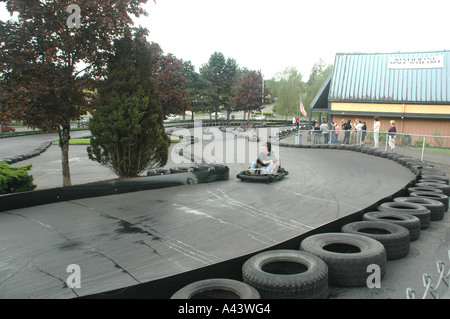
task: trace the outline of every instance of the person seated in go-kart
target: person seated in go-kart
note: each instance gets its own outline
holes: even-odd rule
[[[278,161],[274,153],[272,152],[271,148],[271,144],[272,143],[268,142],[262,146],[262,150],[257,159],[256,162],[252,162],[251,165],[249,172],[250,174],[254,174],[256,170],[262,167],[264,167],[264,169],[260,172],[269,174],[271,173],[275,173],[277,171],[278,167]]]

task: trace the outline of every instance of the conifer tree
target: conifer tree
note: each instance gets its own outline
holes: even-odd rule
[[[110,57],[107,67],[107,76],[99,88],[99,96],[95,103],[96,110],[90,122],[90,129],[92,133],[91,144],[87,149],[89,158],[110,168],[120,177],[136,177],[146,169],[166,165],[168,157],[169,140],[164,130],[162,108],[159,101],[159,97],[151,78],[152,72],[152,63],[150,45],[145,39],[145,34],[140,30],[133,35],[128,30],[123,38],[115,42],[115,53]]]

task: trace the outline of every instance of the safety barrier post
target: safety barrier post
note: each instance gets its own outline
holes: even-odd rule
[[[426,138],[424,135],[423,140],[423,144],[422,149],[421,160],[422,162],[424,158],[425,144]]]
[[[386,140],[385,151],[387,151],[388,145],[388,141],[389,135],[390,134],[386,133]]]

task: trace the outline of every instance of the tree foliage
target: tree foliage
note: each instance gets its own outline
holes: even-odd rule
[[[304,105],[309,106],[313,100],[323,84],[328,76],[332,71],[334,65],[326,65],[322,59],[319,59],[317,63],[313,67],[310,74],[309,80],[305,84],[304,94],[302,96]]]
[[[293,115],[297,117],[299,113],[300,97],[301,96],[303,105],[307,111],[310,105],[329,74],[331,73],[334,65],[326,65],[321,58],[314,65],[311,71],[308,81],[304,82],[302,74],[294,67],[287,68],[282,72],[277,74],[277,76],[265,82],[270,90],[273,98],[276,101],[275,106],[277,114],[283,114],[286,118]]]
[[[192,112],[192,120],[195,112],[202,112],[207,111],[207,105],[206,101],[207,95],[206,96],[207,81],[195,70],[195,66],[189,61],[182,61],[182,72],[184,77],[186,81],[186,85],[187,99],[189,106],[189,108]]]
[[[25,125],[47,131],[58,131],[62,156],[63,185],[67,186],[71,184],[68,156],[70,133],[70,121],[78,118],[86,112],[90,96],[87,88],[92,88],[92,80],[100,78],[104,75],[107,57],[110,53],[113,40],[123,35],[125,28],[133,24],[131,15],[139,16],[147,14],[140,6],[148,0],[122,0],[108,1],[104,0],[82,1],[74,1],[80,8],[81,27],[77,28],[70,28],[67,22],[70,15],[66,10],[73,1],[55,0],[2,0],[10,13],[19,12],[18,21],[0,22],[0,78],[0,113],[3,120],[16,120],[23,121]],[[85,67],[79,69],[81,62]]]
[[[265,104],[271,102],[266,98],[269,92],[268,88],[264,87],[264,93],[262,92],[263,88],[263,79],[262,75],[260,71],[248,71],[243,74],[240,82],[237,85],[235,91],[235,95],[233,99],[235,104],[234,111],[244,111],[244,120],[247,114],[252,111],[259,111],[264,103]]]
[[[201,75],[206,82],[206,89],[205,91],[208,108],[207,109],[209,113],[217,113],[222,108],[226,110],[229,116],[232,110],[233,105],[232,98],[235,95],[233,90],[237,79],[238,65],[234,59],[230,58],[226,59],[224,55],[219,52],[214,52],[211,56],[208,62],[201,67],[200,72]]]
[[[120,177],[134,177],[151,167],[166,165],[168,157],[169,140],[164,131],[162,108],[152,78],[152,65],[150,45],[144,38],[138,36],[132,37],[131,33],[126,33],[125,37],[115,42],[116,53],[109,59],[106,78],[99,87],[99,96],[95,103],[96,109],[90,123],[90,128],[92,135],[91,144],[87,149],[89,158],[98,162],[110,168]]]
[[[288,115],[297,115],[299,106],[300,95],[303,88],[302,75],[295,68],[291,67],[286,69],[280,74],[280,78],[277,92],[278,98],[276,105],[276,110],[278,114],[285,115],[287,121]]]

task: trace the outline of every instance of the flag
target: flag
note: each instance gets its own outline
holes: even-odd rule
[[[304,117],[308,116],[307,115],[307,113],[302,102],[301,101],[300,108],[301,112]]]

